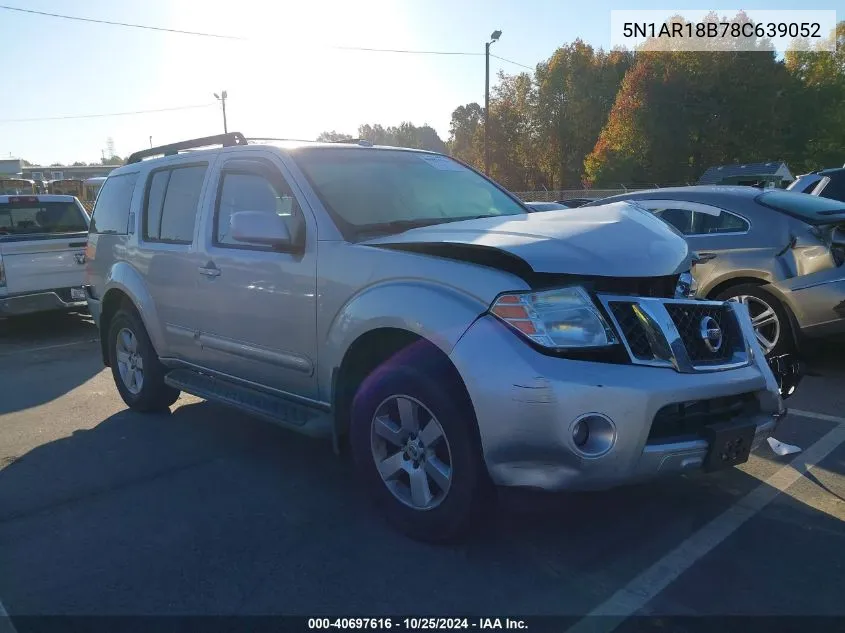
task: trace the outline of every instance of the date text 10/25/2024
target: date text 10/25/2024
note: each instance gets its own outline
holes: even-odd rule
[[[435,631],[454,630],[528,630],[528,625],[524,620],[511,618],[454,618],[432,617],[403,617],[399,618],[383,617],[376,618],[309,618],[307,624],[308,630],[327,630],[336,629],[359,630],[431,630]]]

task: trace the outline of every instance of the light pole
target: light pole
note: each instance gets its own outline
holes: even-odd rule
[[[491,33],[490,40],[485,45],[485,61],[486,65],[485,82],[485,98],[484,121],[484,150],[485,174],[489,176],[490,172],[489,137],[489,70],[490,48],[491,44],[497,41],[502,33],[499,29]]]
[[[214,93],[214,97],[221,102],[222,106],[224,133],[228,133],[227,126],[226,111],[226,107],[227,91],[223,90],[220,94]]]

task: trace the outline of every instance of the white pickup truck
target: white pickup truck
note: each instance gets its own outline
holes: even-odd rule
[[[87,304],[83,286],[85,270],[85,250],[89,225],[89,218],[82,205],[75,197],[67,195],[0,195],[0,318],[47,311],[86,308]]]

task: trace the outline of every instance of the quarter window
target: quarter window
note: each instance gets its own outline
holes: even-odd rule
[[[146,240],[183,244],[190,244],[193,240],[200,196],[207,166],[203,164],[153,171],[148,188],[146,203],[144,227],[144,236]]]
[[[90,233],[126,234],[128,230],[128,221],[132,197],[138,174],[132,173],[108,177],[97,198],[92,217],[90,228]]]

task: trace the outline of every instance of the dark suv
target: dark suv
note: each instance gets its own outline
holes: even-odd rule
[[[840,201],[845,201],[845,167],[840,168],[832,168],[806,174],[800,176],[787,188],[790,190],[814,195],[829,198]]]

